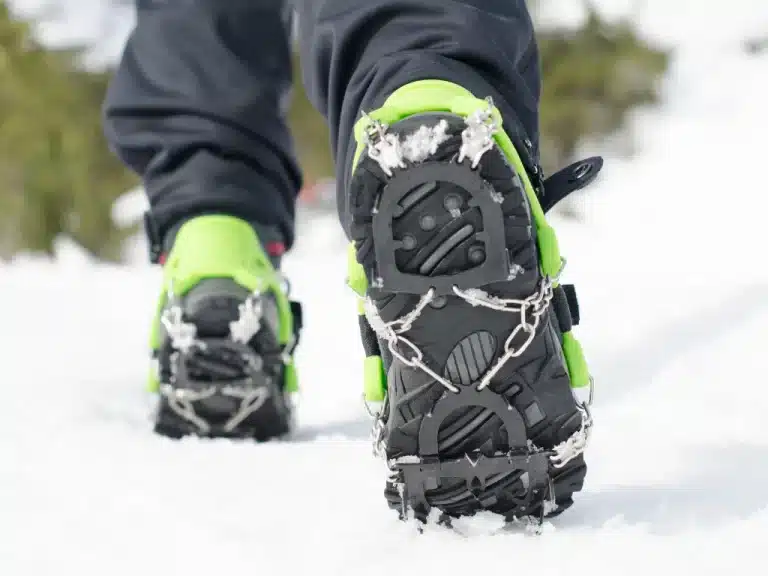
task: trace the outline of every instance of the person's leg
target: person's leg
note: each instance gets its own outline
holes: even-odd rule
[[[297,386],[291,358],[300,323],[300,308],[288,301],[284,282],[276,269],[280,254],[293,243],[294,201],[301,182],[285,117],[291,83],[288,8],[281,0],[187,0],[168,2],[137,0],[137,22],[108,92],[105,108],[105,131],[110,144],[123,161],[141,176],[150,202],[147,225],[153,260],[163,264],[164,280],[150,341],[154,360],[149,387],[160,394],[155,430],[167,435],[251,436],[265,439],[287,431],[291,422],[288,395]]]
[[[159,235],[164,238],[173,227],[194,216],[209,213],[231,214],[276,230],[287,247],[293,242],[294,202],[302,181],[285,118],[292,84],[289,39],[289,6],[281,0],[188,0],[169,2],[137,0],[137,25],[129,38],[120,64],[111,83],[105,105],[105,131],[110,144],[123,161],[141,176],[152,207],[151,213]]]
[[[300,10],[306,83],[314,103],[330,122],[337,162],[340,218],[351,241],[349,283],[361,297],[361,328],[366,355],[364,388],[368,400],[383,401],[378,446],[392,468],[385,493],[392,507],[424,519],[432,507],[454,516],[486,509],[511,517],[555,514],[568,507],[587,473],[582,454],[592,420],[571,389],[590,385],[590,376],[571,326],[579,321],[574,292],[557,284],[562,264],[556,237],[544,214],[544,192],[537,160],[539,65],[532,24],[524,0],[305,0]]]
[[[455,82],[481,97],[490,96],[503,115],[505,128],[532,174],[538,163],[538,106],[540,90],[540,72],[537,47],[530,16],[524,0],[294,0],[298,6],[304,81],[310,98],[329,123],[339,179],[339,199],[343,223],[348,220],[345,214],[346,191],[356,144],[350,136],[361,112],[379,108],[387,97],[398,88],[415,80],[438,79]]]

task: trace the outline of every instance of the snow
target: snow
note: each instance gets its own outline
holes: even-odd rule
[[[305,303],[307,327],[297,358],[303,389],[296,438],[262,445],[193,439],[173,443],[150,433],[151,398],[142,390],[147,368],[145,345],[160,272],[138,261],[122,268],[96,263],[62,239],[56,260],[27,256],[0,267],[3,379],[0,411],[0,573],[8,576],[268,573],[333,575],[410,573],[613,574],[720,574],[761,562],[768,528],[768,394],[764,349],[768,339],[768,270],[764,263],[766,192],[758,178],[764,162],[763,138],[768,124],[768,55],[747,56],[738,43],[767,12],[764,2],[731,1],[727,12],[716,2],[684,2],[697,17],[684,19],[677,3],[646,2],[646,31],[680,47],[662,109],[638,114],[635,129],[640,153],[634,159],[609,158],[603,178],[581,202],[585,223],[554,219],[568,263],[565,280],[578,284],[584,325],[577,328],[598,384],[587,484],[573,508],[548,524],[541,538],[513,532],[490,535],[495,521],[484,517],[468,523],[469,539],[437,529],[418,536],[386,509],[382,495],[385,470],[371,455],[368,418],[361,404],[361,353],[352,296],[344,286],[345,248],[333,220],[302,221],[300,244],[285,262],[297,297]],[[141,204],[133,195],[125,198],[128,211]],[[701,37],[708,27],[711,43]]]
[[[121,55],[126,38],[135,22],[134,0],[6,0],[10,9],[20,16],[34,21],[37,34],[48,46],[65,47],[74,44],[89,47],[87,61],[88,65],[101,66],[112,63]]]

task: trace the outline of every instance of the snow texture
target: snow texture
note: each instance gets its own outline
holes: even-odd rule
[[[648,35],[679,47],[662,110],[638,114],[635,131],[640,153],[632,160],[609,157],[603,177],[583,200],[586,224],[552,218],[569,264],[563,281],[578,285],[584,324],[577,329],[597,381],[594,439],[588,451],[589,476],[572,509],[547,524],[540,538],[519,530],[499,532],[498,519],[484,516],[459,523],[464,536],[434,528],[421,535],[396,520],[383,501],[384,466],[370,455],[369,422],[361,403],[362,350],[358,338],[353,295],[344,287],[345,251],[334,222],[313,221],[285,263],[297,297],[306,304],[306,332],[296,356],[303,389],[295,438],[263,445],[194,439],[172,442],[150,432],[150,398],[142,391],[147,369],[145,348],[160,272],[139,262],[122,268],[96,264],[64,240],[55,261],[28,255],[0,268],[3,380],[0,414],[0,573],[5,576],[104,575],[311,574],[321,576],[416,574],[636,575],[671,574],[719,575],[762,564],[768,527],[768,386],[765,363],[768,323],[768,271],[764,265],[766,186],[755,178],[764,164],[763,136],[768,125],[768,56],[744,55],[739,42],[767,14],[764,1],[728,3],[648,0],[641,20]]]
[[[432,127],[422,126],[418,129],[404,138],[402,146],[403,156],[408,160],[414,163],[423,162],[435,154],[442,143],[449,139],[448,128],[448,124],[445,120],[441,120],[437,125]]]

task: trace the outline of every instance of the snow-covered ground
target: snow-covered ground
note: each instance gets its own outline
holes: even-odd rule
[[[382,465],[370,455],[368,422],[360,401],[360,352],[353,301],[344,287],[344,250],[334,222],[306,223],[298,247],[285,263],[297,295],[307,306],[307,329],[298,357],[303,389],[299,431],[293,441],[260,445],[191,439],[176,443],[151,435],[149,419],[150,400],[143,391],[147,334],[159,272],[141,264],[117,268],[93,264],[65,244],[56,263],[29,257],[0,268],[0,333],[3,374],[0,421],[0,574],[11,576],[176,574],[183,575],[260,573],[346,575],[466,573],[644,575],[651,573],[708,575],[761,566],[768,529],[768,383],[764,352],[768,341],[768,267],[764,264],[767,199],[762,178],[768,122],[768,56],[746,56],[738,42],[768,16],[764,2],[730,2],[730,13],[718,2],[681,2],[692,10],[684,20],[675,2],[646,1],[645,33],[680,47],[663,110],[638,115],[636,130],[640,152],[634,160],[610,160],[600,184],[582,201],[587,223],[556,222],[569,263],[566,276],[579,287],[583,324],[578,330],[598,383],[588,482],[573,509],[549,524],[542,538],[517,534],[485,535],[485,523],[468,540],[444,531],[417,536],[384,506]]]

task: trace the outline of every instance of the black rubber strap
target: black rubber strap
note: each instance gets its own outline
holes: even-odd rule
[[[566,294],[563,286],[557,286],[553,291],[553,296],[551,304],[557,318],[561,333],[570,332],[573,326],[572,318]]]
[[[561,286],[565,295],[570,313],[571,321],[573,325],[579,325],[580,319],[580,312],[579,305],[576,293],[575,286],[571,284],[565,284]]]
[[[378,338],[375,332],[370,325],[365,315],[361,314],[359,316],[359,324],[362,342],[366,357],[377,356],[381,355],[380,347]]]
[[[143,216],[144,230],[147,240],[149,252],[149,259],[151,264],[156,264],[160,263],[163,250],[162,241],[160,237],[159,229],[154,219],[149,211],[146,211]]]
[[[297,301],[290,301],[290,308],[293,319],[293,334],[294,338],[293,347],[295,349],[299,342],[301,332],[303,328],[303,309],[301,304]]]
[[[602,157],[592,157],[574,163],[552,175],[543,182],[543,193],[540,199],[541,207],[545,213],[573,192],[584,188],[593,182],[597,177],[603,166],[604,162]]]

